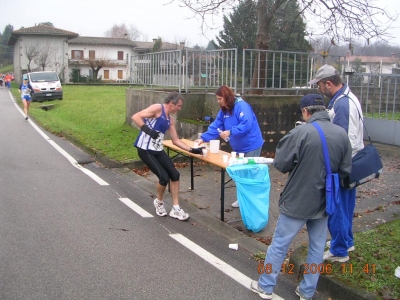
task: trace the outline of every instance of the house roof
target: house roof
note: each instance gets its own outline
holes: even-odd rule
[[[98,37],[90,37],[81,36],[68,40],[68,44],[83,45],[104,45],[113,46],[111,45],[120,46],[126,46],[135,47],[137,43],[128,39],[124,38],[120,38]]]
[[[70,38],[79,36],[79,34],[74,32],[68,31],[50,26],[41,24],[36,26],[24,28],[19,29],[12,32],[7,44],[8,45],[14,45],[20,35],[40,35],[61,36],[66,36]]]
[[[346,60],[352,63],[353,62],[357,59],[359,59],[363,62],[361,63],[378,63],[393,64],[397,63],[399,61],[399,57],[394,57],[394,55],[393,55],[389,57],[379,56],[352,56],[346,57]]]

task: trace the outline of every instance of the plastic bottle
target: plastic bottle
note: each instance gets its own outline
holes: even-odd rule
[[[272,158],[258,157],[247,157],[243,158],[231,158],[229,161],[229,165],[236,165],[255,164],[272,164],[274,160]]]
[[[230,138],[231,137],[228,137],[224,138],[225,142],[229,142]],[[220,135],[222,132],[223,132],[219,127],[217,130]]]

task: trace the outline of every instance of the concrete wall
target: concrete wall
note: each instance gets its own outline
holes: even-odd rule
[[[264,139],[263,151],[274,152],[277,144],[280,139],[294,127],[295,122],[300,120],[299,105],[299,101],[302,95],[275,95],[248,95],[244,96],[245,100],[251,105],[257,117]],[[178,113],[176,126],[179,137],[191,139],[195,139],[198,132],[203,132],[207,130],[208,124],[196,125],[178,121],[188,119],[196,120],[198,118],[202,119],[205,116],[211,116],[215,117],[219,109],[214,93],[193,92],[188,94],[183,93],[184,99],[184,104],[182,110]],[[126,123],[131,124],[131,117],[134,113],[143,109],[154,103],[163,103],[165,97],[169,91],[127,89],[126,98]],[[372,140],[381,143],[400,146],[400,135],[395,133],[400,132],[400,122],[396,121],[370,118],[365,118],[365,125]],[[221,140],[221,148],[230,152],[230,146]],[[315,93],[315,90],[305,90],[300,94]],[[364,140],[368,139],[367,135],[364,131]]]
[[[270,152],[274,152],[278,141],[289,131],[294,127],[296,121],[300,121],[299,106],[299,101],[302,95],[264,96],[257,96],[253,95],[244,97],[247,102],[251,105],[257,117],[265,142],[262,150]],[[180,119],[190,119],[194,120],[207,115],[211,112],[211,116],[215,117],[219,109],[219,106],[213,93],[183,93],[184,99],[183,109],[177,114],[177,131],[180,138],[185,138],[192,139],[196,137],[197,133],[205,131],[208,125],[197,125],[181,124]],[[143,109],[154,103],[163,103],[165,97],[169,91],[145,90],[127,89],[126,98],[126,122],[132,125],[131,117],[134,113]],[[223,145],[225,150],[229,150],[228,145]]]
[[[400,121],[386,120],[382,119],[370,118],[365,117],[364,120],[365,126],[372,141],[387,144],[393,145],[400,146],[400,134],[398,134],[400,131]],[[364,127],[364,140],[368,140],[368,137]]]

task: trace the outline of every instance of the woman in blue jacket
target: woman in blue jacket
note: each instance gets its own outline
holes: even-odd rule
[[[210,124],[207,131],[201,135],[201,139],[195,140],[200,144],[220,137],[225,140],[229,140],[232,149],[238,153],[244,153],[246,157],[259,157],[261,152],[262,146],[264,142],[257,119],[250,105],[240,97],[235,96],[234,92],[227,86],[221,86],[215,93],[217,99],[220,106],[220,109],[216,117],[215,121]],[[234,207],[238,207],[237,200],[231,205]]]

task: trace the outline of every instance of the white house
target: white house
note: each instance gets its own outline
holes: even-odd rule
[[[79,36],[79,34],[45,25],[40,25],[23,29],[13,31],[8,41],[8,45],[14,46],[14,77],[17,82],[21,82],[22,75],[30,70],[53,70],[60,74],[61,79],[68,81],[68,40]]]
[[[356,60],[359,60],[361,63],[361,70],[358,70],[358,72],[365,73],[374,73],[391,74],[393,73],[393,69],[397,69],[399,66],[399,57],[395,57],[393,52],[390,57],[386,56],[367,56],[351,55],[349,50],[346,55],[346,63],[345,70],[349,72],[355,71],[355,67],[357,63]]]
[[[8,45],[14,46],[14,75],[17,82],[20,82],[23,74],[30,71],[47,70],[52,70],[58,73],[63,82],[70,82],[70,76],[72,72],[92,78],[94,70],[98,70],[97,77],[104,81],[116,82],[129,80],[131,75],[131,57],[141,54],[151,52],[156,39],[151,42],[138,42],[123,38],[89,37],[80,36],[76,33],[41,24],[33,27],[23,28],[19,30],[13,31],[8,42]],[[179,49],[183,46],[169,43],[162,43],[161,51]]]
[[[50,26],[41,24],[33,27],[23,28],[19,30],[13,31],[8,42],[8,45],[14,46],[14,75],[17,82],[20,82],[23,74],[29,71],[48,70],[56,71],[60,76],[63,82],[70,82],[70,74],[77,71],[82,76],[93,77],[93,68],[97,68],[102,65],[98,73],[98,77],[105,81],[115,82],[128,80],[130,76],[131,62],[131,56],[147,53],[151,51],[156,40],[152,42],[137,42],[122,38],[90,37],[80,37],[79,34]],[[178,49],[181,46],[169,43],[162,43],[162,50]]]
[[[136,43],[127,39],[121,38],[91,37],[78,37],[68,40],[68,45],[69,57],[68,64],[70,71],[77,70],[81,75],[85,75],[91,78],[93,77],[93,68],[101,67],[97,75],[100,79],[107,81],[123,81],[128,79],[130,75],[130,57],[138,53],[135,49]]]

